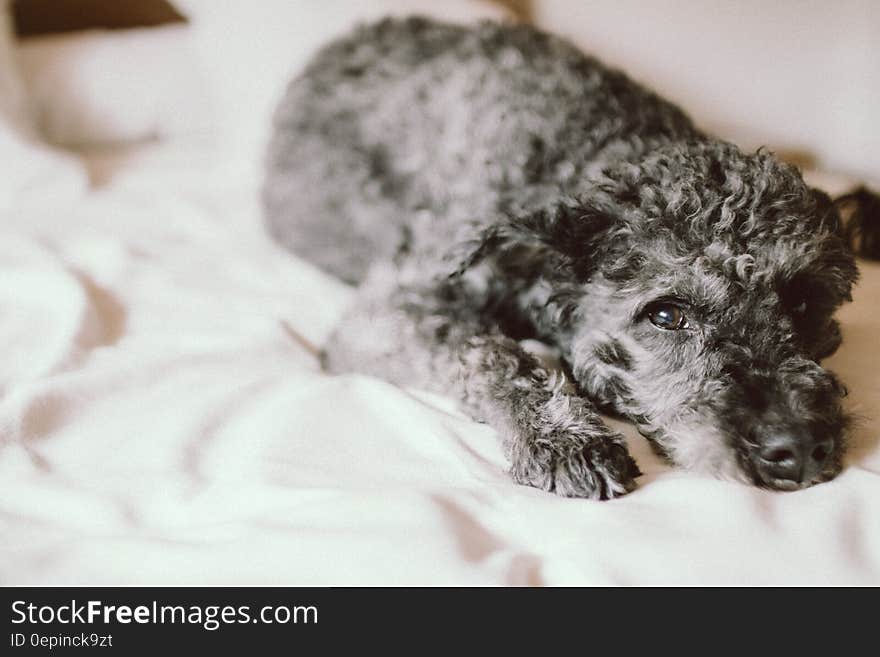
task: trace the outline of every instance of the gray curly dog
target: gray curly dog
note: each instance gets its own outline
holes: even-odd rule
[[[632,491],[639,472],[621,437],[604,422],[600,412],[626,417],[674,464],[775,489],[793,490],[831,479],[840,471],[849,418],[840,404],[845,389],[819,362],[838,348],[842,335],[832,313],[849,297],[858,269],[842,235],[840,212],[828,196],[806,185],[798,171],[765,152],[745,153],[698,130],[681,110],[567,43],[530,27],[488,23],[466,28],[416,18],[367,24],[324,48],[291,84],[276,114],[263,196],[267,224],[273,236],[288,249],[360,288],[357,298],[324,349],[325,367],[332,372],[360,371],[399,384],[457,396],[471,416],[498,429],[516,481],[564,496],[609,499]],[[521,344],[529,338],[551,345],[560,355],[564,370],[548,369]]]

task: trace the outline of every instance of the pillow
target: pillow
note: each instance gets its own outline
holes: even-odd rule
[[[349,29],[359,22],[387,15],[423,14],[458,22],[474,21],[482,18],[501,19],[512,18],[510,12],[493,3],[475,0],[447,0],[441,3],[430,0],[373,0],[366,2],[355,0],[262,0],[256,3],[245,0],[178,0],[175,4],[187,15],[194,30],[199,57],[208,78],[217,112],[217,126],[225,138],[231,160],[250,167],[250,172],[258,176],[274,108],[291,77],[302,67],[312,53],[329,39]]]
[[[81,191],[85,183],[85,173],[72,158],[62,156],[39,144],[28,110],[27,98],[18,75],[14,39],[7,0],[0,0],[0,210],[5,210],[19,203],[21,199],[34,200],[55,200],[68,197]]]
[[[210,112],[207,90],[194,59],[189,29],[187,25],[173,24],[159,27],[119,30],[94,30],[27,38],[21,41],[18,50],[20,70],[38,128],[46,139],[55,144],[77,148],[96,145],[163,138],[203,131],[213,121],[207,118]]]

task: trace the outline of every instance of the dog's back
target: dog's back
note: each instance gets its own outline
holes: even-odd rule
[[[675,107],[581,53],[566,42],[528,27],[486,23],[470,29],[419,19],[387,20],[363,27],[324,48],[290,86],[276,114],[274,135],[270,143],[264,201],[269,229],[283,245],[347,281],[358,282],[374,258],[389,258],[400,248],[429,250],[453,242],[461,222],[487,223],[497,211],[537,207],[564,194],[577,194],[594,174],[618,157],[630,157],[660,141],[685,137],[695,132],[687,118]]]

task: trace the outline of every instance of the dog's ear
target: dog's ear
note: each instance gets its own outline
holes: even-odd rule
[[[515,271],[533,270],[550,271],[582,281],[588,280],[603,259],[602,252],[607,246],[609,232],[617,222],[613,212],[603,209],[588,201],[565,198],[548,207],[531,212],[505,215],[480,231],[475,239],[469,241],[465,248],[465,254],[453,276],[461,274],[478,263],[489,260],[503,269]]]
[[[854,254],[873,260],[880,260],[880,196],[863,186],[835,199],[834,204],[839,212],[842,220],[839,233]]]

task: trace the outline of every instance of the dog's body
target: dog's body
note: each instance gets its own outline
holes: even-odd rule
[[[737,476],[767,487],[792,489],[832,477],[840,468],[846,422],[840,403],[842,387],[817,361],[835,350],[841,338],[831,313],[848,297],[856,275],[854,260],[839,236],[839,215],[826,195],[806,187],[798,172],[763,152],[749,155],[699,132],[680,110],[562,41],[527,27],[488,24],[466,29],[412,18],[366,26],[325,48],[289,89],[276,117],[264,197],[268,226],[280,243],[360,288],[358,299],[325,348],[328,370],[372,373],[397,383],[457,395],[471,414],[499,429],[517,481],[568,496],[611,498],[631,490],[638,472],[620,437],[601,420],[600,409],[626,416],[664,453],[681,466]],[[536,338],[558,349],[570,377],[547,371],[520,346],[522,338]]]

